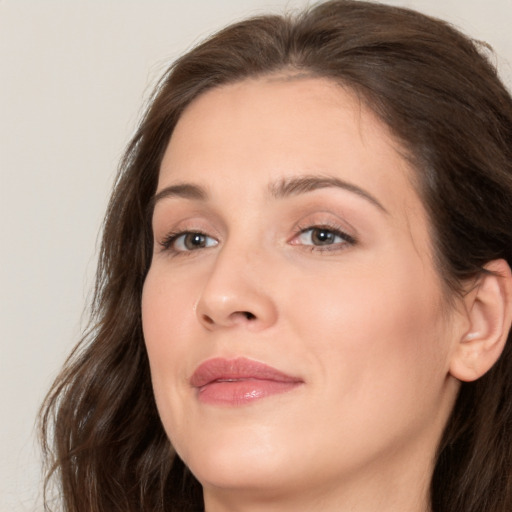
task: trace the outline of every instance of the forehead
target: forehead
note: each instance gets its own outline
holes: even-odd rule
[[[354,92],[328,79],[282,76],[278,75],[242,81],[212,89],[198,97],[185,109],[173,133],[161,169],[165,172],[168,163],[200,163],[201,159],[234,155],[237,150],[252,150],[257,147],[264,148],[267,153],[261,155],[261,159],[275,158],[276,165],[286,157],[291,161],[300,159],[304,164],[309,159],[320,162],[323,153],[326,161],[329,157],[343,158],[345,167],[357,157],[359,166],[368,162],[363,156],[377,155],[399,161],[403,170],[407,167],[400,154],[401,148],[389,131]],[[380,174],[377,167],[374,174]]]
[[[401,203],[420,200],[411,185],[413,172],[408,160],[403,156],[406,152],[389,130],[366,105],[355,92],[331,80],[300,75],[280,74],[242,81],[212,89],[195,99],[183,113],[175,129],[162,161],[159,183],[159,189],[175,181],[198,181],[206,187],[221,187],[235,181],[257,185],[301,174],[334,174],[392,202]]]

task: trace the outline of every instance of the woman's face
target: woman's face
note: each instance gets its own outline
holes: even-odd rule
[[[203,94],[186,109],[173,134],[162,163],[153,218],[154,255],[144,288],[142,306],[144,330],[156,399],[163,424],[177,452],[204,486],[206,496],[241,491],[265,496],[288,492],[333,492],[347,483],[373,482],[384,488],[411,480],[425,484],[434,452],[458,387],[447,371],[453,344],[453,318],[443,298],[440,279],[434,268],[427,216],[411,183],[411,169],[387,129],[351,92],[323,79],[274,76],[223,86]]]

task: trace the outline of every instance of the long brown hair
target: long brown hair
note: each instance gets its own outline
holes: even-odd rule
[[[490,259],[505,258],[512,266],[512,99],[484,54],[488,51],[445,23],[406,9],[353,0],[334,0],[319,5],[296,16],[263,16],[229,26],[178,60],[163,77],[125,154],[106,215],[90,327],[48,395],[41,413],[43,445],[48,461],[48,478],[56,476],[65,511],[72,512],[197,511],[203,508],[201,487],[172,449],[160,423],[152,393],[148,361],[142,335],[140,306],[142,286],[152,258],[151,199],[155,193],[161,159],[180,114],[200,93],[219,85],[290,68],[316,76],[327,77],[355,91],[391,129],[406,150],[417,172],[417,185],[430,216],[438,269],[451,293],[457,293],[464,279],[478,274]],[[439,446],[431,487],[431,508],[436,512],[511,512],[512,503],[512,342],[510,336],[501,359],[485,376],[473,383],[462,383],[460,394]]]

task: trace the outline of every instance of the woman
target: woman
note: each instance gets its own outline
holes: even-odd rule
[[[512,99],[475,43],[440,21],[406,10],[368,2],[328,1],[294,18],[272,16],[253,19],[228,27],[177,61],[163,78],[125,156],[106,216],[91,330],[71,358],[46,401],[42,434],[54,433],[55,453],[51,470],[59,475],[65,511],[303,510],[508,512],[512,507],[511,391],[512,249]]]

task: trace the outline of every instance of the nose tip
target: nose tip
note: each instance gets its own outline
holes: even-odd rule
[[[232,305],[234,301],[221,301],[213,299],[210,295],[207,299],[204,295],[198,303],[197,314],[200,323],[209,330],[237,326],[245,326],[253,330],[261,330],[271,325],[275,322],[276,314],[275,309],[267,297],[253,297],[251,307],[241,308]],[[233,298],[238,302],[243,298],[239,296]]]
[[[277,309],[269,292],[261,288],[261,283],[256,284],[256,276],[231,279],[229,273],[216,271],[212,274],[200,296],[196,308],[196,314],[200,323],[206,328],[210,330],[235,326],[244,326],[252,330],[261,330],[273,324],[277,317]]]

